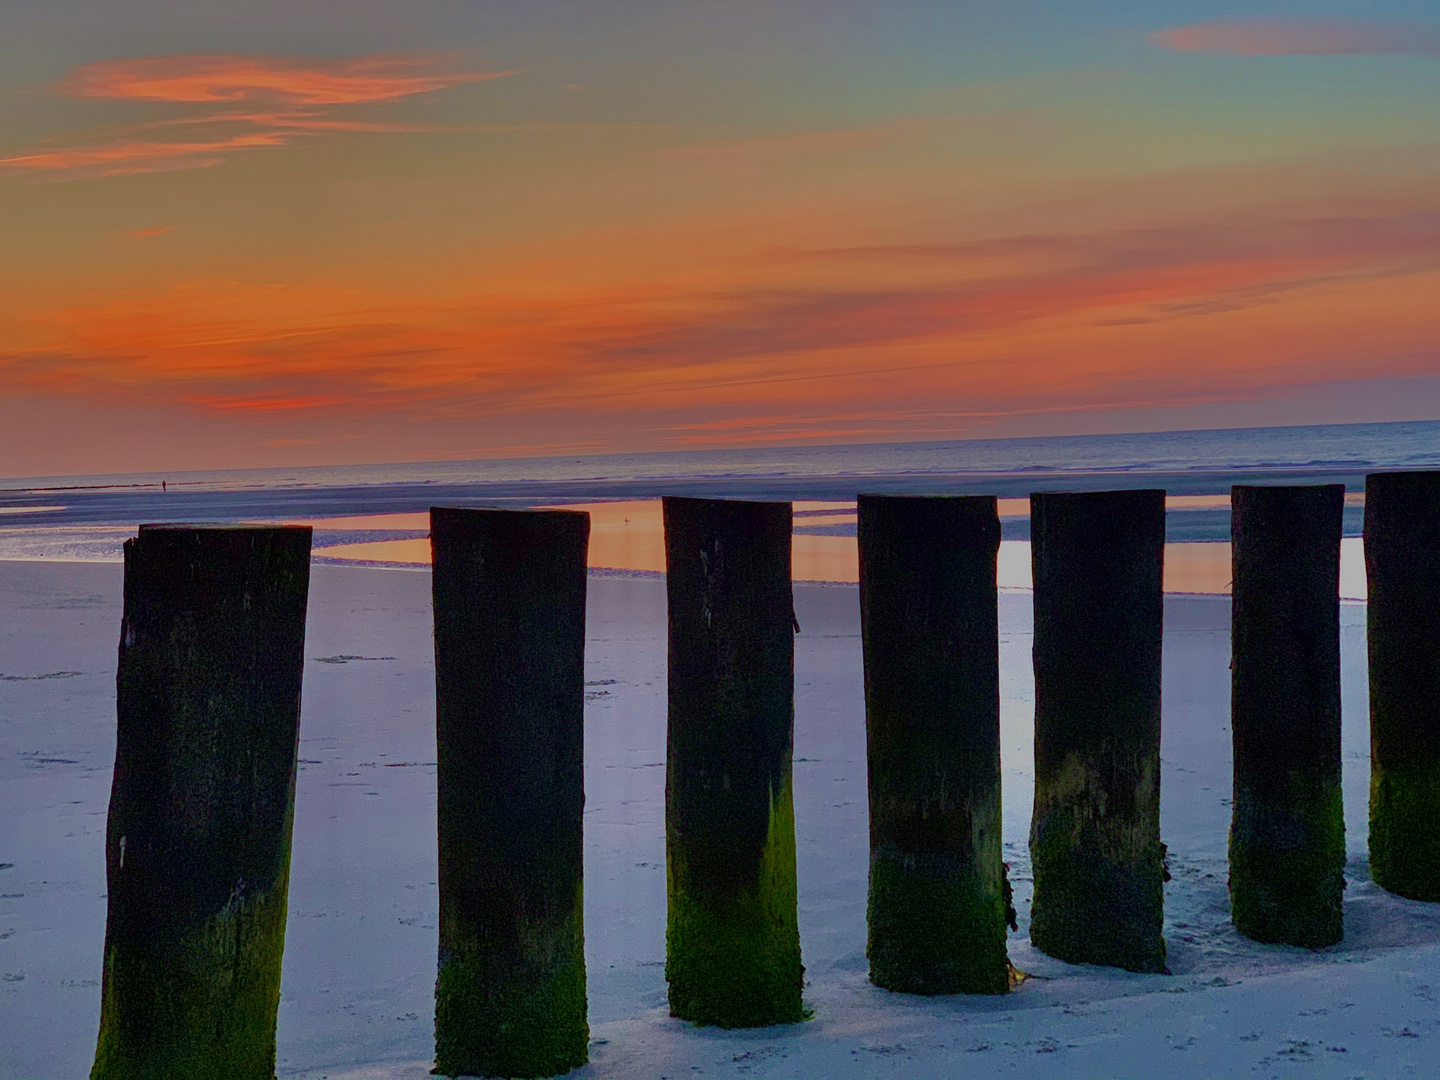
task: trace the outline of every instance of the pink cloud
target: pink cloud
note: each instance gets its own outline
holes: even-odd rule
[[[468,83],[489,81],[516,74],[512,71],[483,72],[444,70],[434,56],[371,55],[339,60],[311,60],[289,57],[199,54],[136,58],[92,63],[79,68],[60,87],[65,93],[78,97],[196,103],[225,103],[256,101],[315,106],[331,106],[394,100]]]
[[[1177,51],[1251,56],[1272,55],[1332,55],[1389,54],[1440,55],[1440,30],[1426,26],[1372,21],[1293,18],[1225,21],[1196,24],[1168,29],[1154,34],[1151,39],[1160,46]]]

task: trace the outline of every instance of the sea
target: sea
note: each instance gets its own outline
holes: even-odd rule
[[[844,501],[860,493],[983,493],[1014,499],[1036,491],[1162,488],[1174,496],[1223,496],[1233,484],[1339,483],[1358,496],[1370,471],[1440,469],[1440,421],[1251,428],[1004,439],[759,448],[232,470],[0,478],[0,559],[119,559],[120,545],[141,521],[210,522],[305,520],[421,512],[434,505],[521,506],[686,495],[756,499]],[[1230,532],[1227,506],[1172,508],[1166,537],[1173,541],[1226,540]],[[328,542],[361,542],[413,531],[355,527],[333,530]],[[1346,535],[1359,535],[1361,506],[1351,498],[1346,520]],[[1007,539],[1028,537],[1028,520],[1018,516],[1005,523]]]

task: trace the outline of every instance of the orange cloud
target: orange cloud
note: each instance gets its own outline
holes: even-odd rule
[[[322,273],[242,259],[168,286],[155,281],[183,270],[162,268],[94,290],[47,285],[0,325],[0,399],[45,393],[123,408],[176,406],[257,432],[252,440],[338,431],[411,431],[420,457],[483,440],[501,446],[603,441],[610,448],[943,437],[1014,417],[1249,399],[1317,382],[1433,374],[1440,351],[1433,296],[1440,295],[1440,160],[1421,158],[1403,183],[1363,191],[1316,181],[1317,162],[1300,158],[1262,173],[1209,171],[1151,181],[1147,200],[1109,189],[1075,211],[1015,215],[1007,233],[999,220],[878,228],[837,206],[793,225],[721,214],[615,225],[557,247],[526,242],[480,261],[402,260],[386,266],[331,267]]]
[[[1322,55],[1397,54],[1440,55],[1440,32],[1433,27],[1371,21],[1292,18],[1225,21],[1190,25],[1165,30],[1153,35],[1152,40],[1163,47],[1177,51],[1251,56],[1272,55]]]
[[[232,415],[324,412],[467,422],[494,416],[670,413],[664,438],[678,444],[890,435],[933,421],[1095,408],[1094,402],[1178,403],[1275,383],[1432,370],[1437,343],[1429,311],[1440,270],[1440,211],[1421,207],[1368,218],[1342,215],[1277,221],[1260,212],[1242,220],[1076,236],[1025,236],[987,241],[979,251],[1025,251],[1003,275],[976,274],[991,265],[972,245],[922,245],[913,252],[927,279],[907,286],[907,247],[891,246],[878,275],[871,268],[875,249],[845,248],[803,256],[850,266],[845,284],[801,287],[790,254],[761,271],[747,264],[732,285],[681,290],[665,276],[579,287],[568,295],[476,291],[465,296],[387,295],[303,285],[283,288],[217,281],[48,315],[48,346],[0,354],[0,392],[56,391],[105,397],[134,395]],[[949,280],[933,280],[935,262],[949,260]]]
[[[231,55],[173,55],[97,62],[80,67],[61,86],[62,92],[78,97],[197,103],[269,102],[295,105],[330,106],[389,101],[463,84],[489,81],[513,75],[514,71],[483,72],[442,70],[437,56],[374,55],[331,61],[286,57]]]
[[[690,315],[657,320],[631,333],[604,335],[588,345],[589,362],[648,373],[634,388],[611,384],[607,393],[652,394],[661,367],[675,386],[715,386],[717,369],[726,371],[725,385],[762,385],[797,378],[814,382],[816,368],[844,373],[844,358],[928,342],[986,339],[1061,320],[1085,320],[1100,325],[1160,323],[1282,304],[1289,295],[1326,287],[1353,274],[1403,274],[1440,264],[1440,214],[1428,209],[1371,218],[1340,216],[1283,221],[1258,217],[1163,229],[1138,229],[1099,235],[1019,237],[951,247],[947,255],[932,245],[803,253],[800,257],[853,263],[851,283],[806,288],[796,284],[712,292],[706,305]],[[782,254],[771,275],[782,282],[795,264]],[[907,260],[920,265],[923,276],[907,284]],[[1002,273],[994,269],[996,255],[1013,256]],[[936,260],[952,264],[948,277],[935,274]],[[787,369],[786,357],[798,357],[799,374]],[[890,365],[881,363],[866,369],[881,376]],[[883,252],[885,265],[872,267],[876,251]]]
[[[238,152],[283,147],[298,138],[329,133],[393,133],[437,130],[431,126],[376,121],[335,114],[340,110],[398,100],[459,85],[490,81],[514,74],[510,71],[479,72],[448,69],[438,57],[373,55],[341,60],[303,60],[298,58],[230,55],[180,55],[98,62],[81,67],[58,87],[73,97],[206,106],[199,112],[112,129],[84,144],[56,147],[46,146],[0,158],[0,170],[56,178],[109,176],[212,167]],[[192,129],[190,137],[164,138],[156,135],[178,129]],[[252,105],[256,108],[214,111],[221,104]]]

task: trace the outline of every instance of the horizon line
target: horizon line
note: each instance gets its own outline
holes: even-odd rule
[[[505,462],[537,462],[580,459],[621,459],[678,457],[689,458],[750,452],[770,453],[779,456],[788,451],[846,450],[859,447],[938,446],[961,444],[981,444],[1120,439],[1148,435],[1187,435],[1285,430],[1392,427],[1411,425],[1440,424],[1440,418],[1420,420],[1363,421],[1338,423],[1223,426],[1200,428],[1168,428],[1100,433],[928,439],[778,445],[732,446],[697,449],[567,453],[546,455],[445,458],[403,461],[359,461],[346,464],[257,466],[172,470],[143,469],[109,473],[62,473],[7,477],[0,475],[0,492],[110,488],[140,488],[160,485],[162,479],[176,487],[186,484],[169,478],[246,474],[269,474],[294,470],[308,473],[373,468],[443,466],[458,467],[470,464]],[[155,481],[122,484],[78,484],[48,487],[24,482],[55,480],[97,480],[155,476]]]

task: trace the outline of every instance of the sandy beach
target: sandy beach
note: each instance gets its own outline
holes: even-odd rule
[[[797,585],[795,785],[802,941],[813,1020],[753,1033],[695,1029],[667,1017],[664,976],[663,770],[665,710],[664,581],[592,575],[589,593],[586,736],[586,911],[593,1063],[576,1076],[640,1078],[700,1075],[793,1077],[1078,1076],[1426,1076],[1440,1032],[1440,907],[1393,898],[1370,883],[1366,859],[1368,749],[1363,604],[1342,606],[1345,793],[1349,854],[1345,942],[1322,953],[1257,945],[1239,937],[1227,922],[1225,843],[1229,819],[1228,598],[1166,597],[1163,823],[1173,877],[1165,897],[1171,976],[1142,976],[1057,963],[1027,945],[1031,763],[1030,594],[1011,590],[1000,594],[1005,841],[1021,922],[1010,956],[1034,978],[1003,999],[900,997],[869,986],[863,952],[867,849],[864,741],[857,593],[852,586]],[[312,579],[288,935],[278,1035],[281,1077],[412,1078],[429,1075],[436,930],[433,691],[428,572],[317,565]],[[113,683],[121,582],[119,565],[0,561],[0,863],[0,1005],[10,1037],[0,1041],[0,1076],[68,1079],[87,1075],[97,1026],[104,911],[103,835],[114,741]]]

